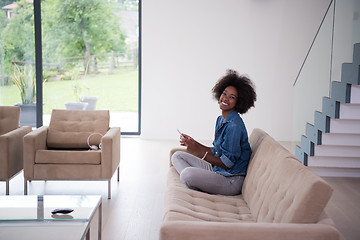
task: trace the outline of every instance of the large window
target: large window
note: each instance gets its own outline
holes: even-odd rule
[[[40,91],[42,103],[43,125],[48,125],[52,109],[106,109],[110,110],[110,125],[120,126],[124,134],[140,134],[140,105],[139,42],[139,0],[111,0],[42,0],[41,5],[41,39],[35,43],[40,44],[42,67],[42,92]],[[2,4],[3,11],[1,11],[0,18],[5,20],[0,27],[2,33],[0,54],[2,63],[1,74],[1,90],[0,105],[11,105],[20,101],[14,81],[14,68],[28,78],[35,79],[34,27],[33,6],[38,6],[30,0],[19,1],[11,10],[3,7],[13,4],[10,0]],[[9,46],[6,42],[13,42],[12,38],[20,40],[17,46]],[[19,27],[27,26],[26,31],[20,31],[26,35],[16,35]],[[9,49],[15,50],[20,49],[28,54],[9,53]],[[12,36],[7,32],[13,31]]]

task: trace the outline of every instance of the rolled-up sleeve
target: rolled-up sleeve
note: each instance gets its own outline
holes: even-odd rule
[[[229,124],[226,129],[223,141],[220,147],[221,151],[221,154],[220,158],[223,163],[229,168],[233,167],[236,161],[240,158],[241,154],[241,129],[239,125],[235,124]]]
[[[212,154],[216,156],[217,154],[215,147],[210,147],[210,152],[211,150]]]

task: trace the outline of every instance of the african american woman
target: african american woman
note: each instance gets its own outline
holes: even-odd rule
[[[187,151],[178,151],[173,154],[172,159],[173,164],[180,176],[181,180],[188,188],[213,194],[230,195],[236,195],[241,193],[242,186],[251,154],[251,148],[248,139],[248,134],[244,123],[240,115],[246,113],[254,104],[256,100],[256,95],[255,88],[251,80],[247,77],[239,74],[233,70],[227,70],[226,75],[220,79],[212,89],[213,95],[218,102],[222,114],[216,119],[215,136],[212,147],[207,147],[196,141],[188,135],[182,133],[180,136],[180,144],[186,147]]]

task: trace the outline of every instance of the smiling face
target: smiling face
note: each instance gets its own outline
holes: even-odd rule
[[[228,86],[223,92],[220,97],[219,102],[219,106],[222,111],[222,115],[223,115],[225,119],[227,115],[231,112],[235,110],[236,105],[238,97],[238,93],[236,88],[232,86]]]

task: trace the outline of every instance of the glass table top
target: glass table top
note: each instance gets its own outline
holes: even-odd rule
[[[92,217],[97,208],[101,202],[101,196],[92,196],[86,195],[82,196],[74,195],[50,195],[38,196],[28,195],[24,196],[18,195],[20,196],[0,196],[0,222],[5,221],[26,221],[49,220],[47,221],[56,220],[62,220],[89,221]],[[68,208],[73,209],[73,212],[66,214],[52,214],[53,209]]]
[[[27,239],[46,240],[50,239],[53,240],[76,240],[83,239],[88,225],[86,221],[70,221],[72,222],[64,221],[12,221],[8,222],[2,221],[0,224],[0,232],[1,234],[0,239],[4,239],[29,240]]]

